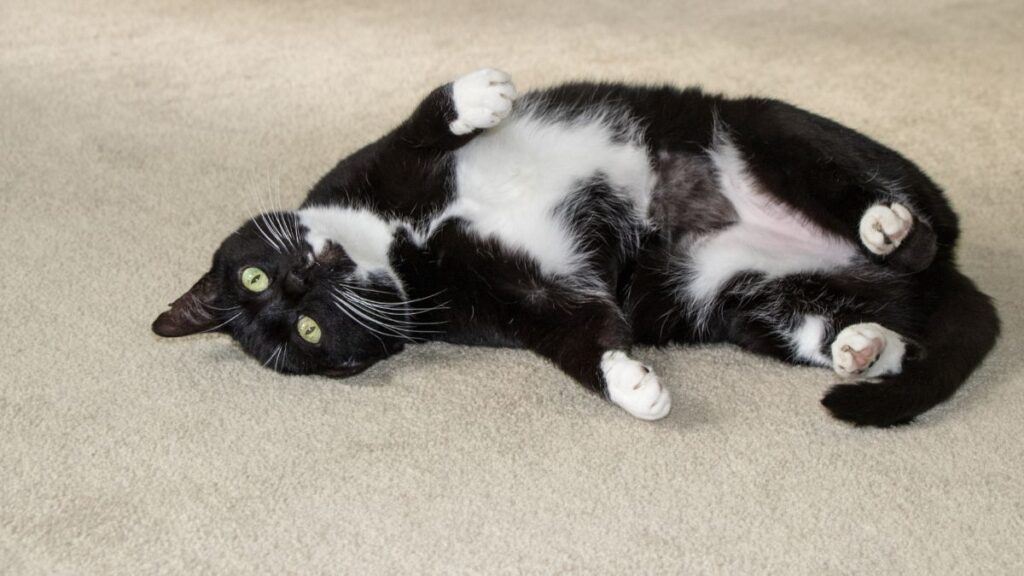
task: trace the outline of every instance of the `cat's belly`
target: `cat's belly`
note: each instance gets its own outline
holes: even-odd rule
[[[707,237],[690,247],[688,256],[685,289],[689,299],[699,302],[710,300],[733,278],[742,273],[761,273],[768,279],[801,273],[826,272],[848,266],[856,256],[856,252],[851,245],[806,227],[795,219],[781,219],[770,226],[763,226],[758,223],[740,222]]]
[[[455,154],[455,197],[431,224],[431,231],[444,221],[457,218],[472,232],[483,238],[496,240],[510,251],[531,257],[545,274],[567,276],[581,273],[586,255],[571,225],[559,212],[559,207],[586,182],[600,178],[632,207],[641,220],[646,218],[654,176],[646,149],[621,118],[603,114],[565,119],[553,119],[532,111],[528,105],[496,128],[479,135]]]
[[[733,212],[730,224],[707,234],[686,246],[677,287],[680,297],[699,308],[712,302],[724,286],[737,275],[745,273],[760,273],[767,279],[802,273],[826,272],[843,268],[852,264],[859,254],[857,248],[846,240],[822,230],[795,211],[769,196],[750,175],[739,152],[726,138],[709,151],[708,158],[713,166],[716,192],[727,200]]]

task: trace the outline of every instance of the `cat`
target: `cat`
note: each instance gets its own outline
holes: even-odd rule
[[[831,368],[848,382],[834,386],[821,401],[834,417],[854,424],[882,427],[906,423],[950,397],[992,348],[1000,330],[993,304],[955,266],[958,220],[939,187],[905,157],[846,127],[783,102],[762,98],[731,99],[692,88],[578,82],[518,95],[507,73],[485,68],[433,90],[400,126],[342,160],[314,185],[299,210],[259,213],[227,237],[214,254],[211,269],[152,323],[159,336],[182,336],[207,331],[227,332],[255,359],[282,373],[351,377],[416,341],[529,348],[636,418],[655,421],[669,414],[672,399],[652,369],[630,356],[632,346],[724,342],[794,363]]]

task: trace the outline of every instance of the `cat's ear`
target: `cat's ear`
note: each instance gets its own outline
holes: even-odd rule
[[[156,334],[166,337],[174,337],[185,336],[208,330],[214,327],[218,324],[217,316],[210,307],[213,303],[220,289],[219,283],[211,270],[205,274],[192,288],[176,300],[170,304],[170,309],[160,314],[152,324],[152,329]]]

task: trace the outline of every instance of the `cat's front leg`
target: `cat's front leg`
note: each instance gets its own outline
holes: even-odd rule
[[[540,310],[531,310],[528,315],[517,314],[519,327],[514,335],[529,348],[554,362],[562,370],[585,386],[598,392],[633,416],[645,420],[657,420],[667,416],[671,408],[671,396],[652,369],[631,357],[628,352],[631,344],[630,330],[620,309],[612,300],[599,299]]]
[[[466,143],[483,130],[495,127],[511,113],[516,90],[509,75],[499,70],[486,68],[470,73],[436,89],[424,99],[414,112],[396,131],[396,142],[419,149],[453,150]]]
[[[602,354],[600,366],[607,398],[635,417],[646,420],[656,420],[665,417],[671,409],[671,398],[668,392],[661,384],[657,376],[651,368],[630,357],[627,353],[621,350],[609,350]]]
[[[516,91],[509,74],[495,69],[482,69],[459,78],[451,84],[451,96],[456,118],[449,123],[449,130],[454,134],[459,136],[496,126],[511,112]]]

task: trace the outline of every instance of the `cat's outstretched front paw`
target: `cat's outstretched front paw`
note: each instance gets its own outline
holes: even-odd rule
[[[449,124],[450,131],[456,135],[465,135],[479,129],[487,129],[495,126],[511,112],[513,101],[517,94],[508,73],[493,69],[482,69],[459,78],[452,83],[452,98],[457,118]]]
[[[900,372],[907,345],[899,334],[887,329],[876,323],[861,323],[848,326],[839,333],[831,346],[833,368],[836,373],[846,378],[856,377],[869,378]]]
[[[641,363],[628,357],[626,353],[621,351],[608,351],[603,354],[600,366],[606,383],[608,398],[635,417],[646,420],[656,420],[667,416],[671,409],[671,399],[668,391],[662,387],[653,371]]]

